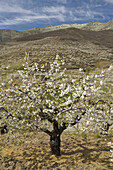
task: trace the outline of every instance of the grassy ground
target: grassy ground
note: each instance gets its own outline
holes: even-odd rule
[[[63,170],[67,169],[86,170],[84,169],[91,170],[108,170],[113,168],[113,165],[110,159],[110,147],[108,146],[108,142],[113,142],[113,138],[110,133],[108,136],[101,137],[103,136],[95,135],[77,135],[73,133],[65,132],[64,133],[61,138],[61,157],[57,157],[53,155],[51,155],[51,153],[49,145],[49,136],[42,132],[32,132],[28,133],[29,132],[22,134],[16,134],[16,137],[13,141],[13,137],[8,138],[8,134],[1,136],[0,141],[0,160],[1,170],[14,170],[14,169],[18,170],[31,169],[36,170],[34,169],[44,170],[48,169],[51,170],[56,169],[58,170],[63,169]]]

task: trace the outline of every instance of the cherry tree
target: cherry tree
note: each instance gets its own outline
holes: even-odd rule
[[[18,82],[16,82],[12,79],[7,83],[2,83],[0,86],[0,105],[1,103],[0,112],[1,110],[0,125],[1,127],[5,127],[6,132],[8,128],[12,132],[16,129],[20,130],[23,129],[30,128],[34,130],[39,129],[41,130],[50,136],[50,146],[52,153],[59,156],[60,154],[60,139],[62,132],[70,126],[74,126],[82,122],[81,127],[83,131],[89,127],[89,125],[94,128],[99,128],[107,131],[112,124],[110,121],[112,117],[112,109],[110,105],[111,101],[106,99],[102,89],[103,84],[105,80],[105,72],[103,71],[98,74],[91,74],[84,73],[82,69],[78,69],[79,74],[78,78],[74,78],[74,75],[67,74],[67,70],[65,68],[65,64],[64,59],[57,55],[54,60],[50,62],[38,63],[34,63],[28,64],[28,54],[26,53],[25,59],[26,61],[23,65],[23,69],[18,71]]]

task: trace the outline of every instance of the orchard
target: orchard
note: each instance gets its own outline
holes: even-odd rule
[[[49,62],[45,62],[40,64],[35,62],[33,63],[29,63],[29,56],[26,51],[25,57],[25,61],[21,70],[18,70],[18,83],[12,78],[9,82],[5,83],[1,83],[0,88],[0,121],[1,133],[15,133],[15,131],[23,130],[28,129],[36,130],[38,129],[44,132],[50,136],[50,146],[52,154],[60,156],[60,147],[61,143],[60,138],[64,130],[65,130],[69,127],[74,126],[75,128],[79,128],[83,132],[89,128],[90,130],[94,131],[98,130],[102,133],[108,133],[109,128],[112,126],[113,122],[112,117],[113,119],[112,97],[112,93],[109,85],[107,88],[107,98],[106,96],[105,87],[107,76],[112,69],[112,66],[105,70],[98,72],[98,74],[94,73],[90,74],[86,72],[84,72],[82,68],[78,69],[79,74],[78,78],[74,78],[74,75],[68,74],[66,68],[65,59],[57,54],[53,61]]]

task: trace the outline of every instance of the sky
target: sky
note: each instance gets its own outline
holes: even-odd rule
[[[113,0],[0,0],[0,29],[11,29],[19,31],[22,31],[34,28],[35,27],[39,27],[52,26],[64,24],[72,24],[76,23],[80,24],[95,21],[103,22],[107,22],[113,19]]]

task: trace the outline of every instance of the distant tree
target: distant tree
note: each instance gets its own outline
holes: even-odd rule
[[[53,61],[41,64],[37,63],[28,64],[27,57],[27,53],[26,51],[25,64],[23,64],[24,69],[18,71],[19,75],[19,81],[15,83],[13,79],[9,81],[9,85],[1,83],[0,94],[1,106],[7,110],[1,117],[0,122],[1,126],[9,126],[9,131],[13,131],[13,129],[26,129],[24,128],[40,129],[41,130],[50,136],[50,145],[52,153],[59,156],[60,154],[60,139],[62,132],[70,126],[74,126],[83,120],[84,125],[83,130],[88,128],[89,124],[93,127],[95,127],[103,129],[103,125],[108,127],[106,129],[108,130],[110,125],[111,125],[110,121],[112,116],[111,113],[112,109],[110,106],[111,101],[106,99],[101,87],[103,83],[104,77],[104,71],[99,75],[93,75],[95,74],[87,75],[84,73],[82,69],[79,69],[80,75],[76,78],[65,70],[64,66],[65,64],[63,59],[57,54]]]

